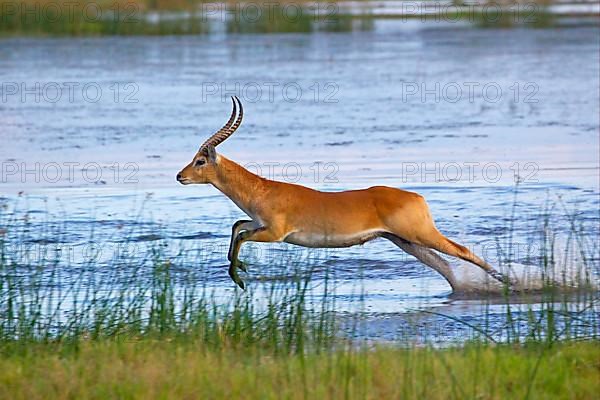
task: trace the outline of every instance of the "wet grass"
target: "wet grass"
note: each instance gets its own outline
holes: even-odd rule
[[[384,344],[365,340],[364,297],[358,288],[355,312],[348,314],[337,311],[336,277],[302,259],[288,259],[277,267],[290,273],[286,279],[267,279],[251,283],[249,291],[219,289],[207,284],[212,272],[204,259],[197,259],[189,269],[190,260],[180,252],[170,253],[165,243],[150,241],[144,251],[125,249],[107,262],[100,263],[92,254],[81,262],[73,262],[57,249],[34,257],[11,246],[9,242],[28,242],[33,231],[42,242],[61,241],[60,229],[39,232],[40,227],[23,214],[4,211],[0,218],[0,398],[317,398],[573,398],[589,399],[600,389],[597,375],[600,368],[600,305],[597,291],[565,294],[551,286],[538,293],[537,308],[516,304],[523,296],[507,293],[488,302],[506,302],[504,324],[480,323],[440,313],[438,317],[469,328],[459,342],[415,342],[415,337],[405,336]],[[558,203],[541,211],[540,260],[548,268],[559,266],[554,247],[559,234],[554,225],[572,221],[562,233],[569,245],[564,249],[586,265],[597,268],[598,250],[590,241],[585,222]],[[501,262],[511,262],[517,257],[508,251]],[[122,232],[119,237],[138,237],[132,232]],[[515,229],[513,208],[509,229]],[[436,313],[422,309],[421,316]],[[512,244],[512,234],[504,239]]]
[[[270,33],[369,30],[373,23],[363,19],[354,21],[349,15],[338,15],[336,6],[322,14],[303,6],[303,1],[288,1],[281,3],[247,3],[229,2],[213,3],[201,1],[190,1],[160,2],[148,0],[101,0],[89,2],[72,2],[65,0],[0,0],[0,34],[16,36],[94,36],[117,35],[184,35],[209,33],[212,26],[230,33]],[[288,2],[294,7],[291,11],[286,7]]]
[[[145,267],[124,268],[118,262],[113,265],[114,270],[105,271],[92,265],[74,268],[54,265],[20,266],[5,261],[0,267],[0,308],[2,315],[0,322],[0,349],[26,347],[33,343],[76,343],[81,341],[126,340],[175,340],[182,338],[203,344],[209,349],[257,347],[267,348],[275,354],[325,350],[331,348],[334,337],[333,303],[326,294],[317,308],[309,308],[307,304],[310,278],[307,274],[286,282],[272,282],[259,298],[256,292],[235,290],[232,294],[223,294],[206,287],[204,282],[174,273],[176,268],[170,261],[160,261],[157,250],[152,250],[150,271]]]
[[[308,1],[287,0],[275,3],[263,2],[227,2],[213,3],[197,0],[162,1],[144,0],[105,0],[74,2],[66,0],[0,0],[0,35],[19,36],[95,36],[118,35],[175,35],[206,34],[216,30],[232,33],[332,32],[368,31],[374,29],[375,19],[395,19],[400,24],[410,21],[452,23],[466,23],[476,27],[504,28],[517,27],[546,28],[556,24],[559,18],[548,11],[547,2],[533,3],[518,7],[491,2],[482,9],[467,7],[442,7],[423,13],[413,5],[408,5],[403,14],[373,15],[367,3],[350,13],[333,2],[325,1],[316,6]]]
[[[74,1],[60,0],[56,1],[48,0],[0,0],[0,34],[15,36],[95,36],[118,35],[173,35],[206,33],[208,28],[206,21],[201,15],[193,13],[174,14],[165,12],[161,13],[155,2],[148,2],[124,0]],[[177,10],[186,3],[176,2],[172,4]]]

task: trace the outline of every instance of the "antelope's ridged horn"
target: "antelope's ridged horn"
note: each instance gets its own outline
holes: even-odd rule
[[[243,115],[243,108],[240,100],[236,96],[232,97],[233,106],[233,110],[231,115],[229,119],[225,125],[202,144],[200,148],[202,150],[206,146],[211,145],[215,147],[221,143],[234,133],[240,125],[242,121]],[[235,119],[237,110],[236,101],[239,106],[239,114],[237,115],[237,119]]]
[[[229,129],[229,135],[233,134],[239,127],[241,124],[243,117],[243,109],[241,101],[236,96],[235,99],[237,100],[239,107],[239,113],[237,118],[235,122]]]

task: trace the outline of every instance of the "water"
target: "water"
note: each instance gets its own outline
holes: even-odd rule
[[[245,104],[245,119],[240,130],[217,150],[262,175],[330,191],[384,185],[417,191],[427,198],[440,231],[469,247],[496,266],[508,255],[518,264],[541,266],[539,235],[545,204],[551,204],[552,224],[563,247],[571,245],[569,216],[576,216],[595,271],[598,267],[599,189],[599,28],[595,26],[548,29],[477,29],[450,24],[375,20],[371,31],[301,34],[220,34],[208,36],[71,39],[3,39],[0,43],[0,80],[3,84],[0,117],[1,200],[4,205],[2,231],[11,254],[33,265],[59,249],[67,269],[64,278],[74,280],[84,271],[127,276],[129,265],[112,262],[124,252],[144,266],[149,248],[161,247],[180,271],[217,290],[224,299],[235,290],[227,274],[226,255],[231,225],[245,215],[211,186],[179,186],[174,176],[190,160],[200,143],[227,120],[230,112],[229,95],[237,94]],[[334,274],[340,312],[365,312],[373,330],[368,337],[393,339],[417,310],[435,310],[480,324],[483,307],[493,314],[486,323],[501,327],[504,305],[490,306],[482,300],[452,297],[450,287],[440,276],[382,239],[349,249],[310,250],[283,244],[246,244],[240,258],[249,262],[250,273],[243,277],[255,291],[273,279],[289,279],[294,272],[289,265],[311,265],[318,283],[328,270]],[[461,336],[461,325],[434,314],[418,314],[449,336]],[[457,272],[466,268],[461,262],[450,260]],[[534,297],[523,306],[523,311],[539,303]],[[569,265],[582,261],[569,258],[560,264]],[[515,188],[516,174],[522,182]]]

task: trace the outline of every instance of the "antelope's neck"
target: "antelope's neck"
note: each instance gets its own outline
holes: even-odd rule
[[[261,195],[264,191],[264,178],[254,174],[244,168],[238,164],[218,154],[218,165],[215,176],[212,184],[225,195],[229,198],[241,209],[252,218],[258,218],[257,213],[257,208]]]

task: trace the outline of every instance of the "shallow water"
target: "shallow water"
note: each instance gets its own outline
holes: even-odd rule
[[[189,272],[204,265],[197,278],[226,296],[234,290],[226,271],[226,253],[231,224],[244,214],[211,186],[178,186],[174,175],[191,159],[200,142],[224,123],[230,113],[229,95],[237,94],[245,104],[245,119],[241,129],[218,149],[226,156],[263,175],[326,190],[334,190],[386,185],[417,191],[427,198],[440,231],[498,265],[504,256],[527,265],[541,265],[539,235],[544,204],[552,204],[552,225],[559,233],[559,241],[569,242],[570,216],[575,215],[592,257],[587,260],[598,271],[599,191],[599,28],[481,30],[448,24],[376,20],[369,32],[140,38],[55,39],[4,39],[0,41],[0,80],[3,84],[0,112],[1,201],[7,205],[1,217],[8,251],[33,263],[58,248],[76,278],[79,268],[90,267],[90,253],[99,274],[126,248],[133,259],[147,257],[146,249],[160,244],[181,271]],[[347,249],[309,250],[287,245],[248,244],[240,256],[251,264],[246,281],[256,289],[274,279],[288,279],[293,274],[285,260],[312,266],[318,283],[327,270],[334,272],[340,311],[365,311],[371,327],[384,327],[373,337],[394,338],[416,310],[435,310],[477,322],[487,301],[453,299],[447,282],[384,239]],[[460,324],[427,314],[449,336],[461,336]],[[492,328],[503,325],[500,306],[491,319]],[[516,189],[515,172],[522,178]],[[365,309],[356,310],[360,298]],[[579,262],[569,257],[563,264]]]

